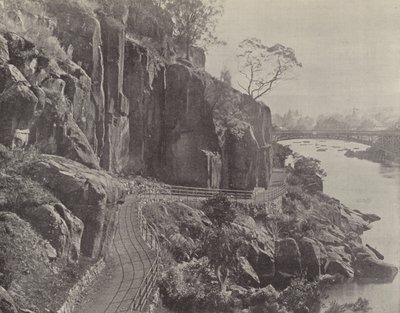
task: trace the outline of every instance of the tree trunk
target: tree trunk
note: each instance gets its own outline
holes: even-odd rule
[[[186,44],[186,58],[189,62],[190,60],[190,41],[187,37]]]

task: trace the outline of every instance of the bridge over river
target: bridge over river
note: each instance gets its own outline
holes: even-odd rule
[[[274,142],[293,139],[334,139],[355,142],[371,146],[383,151],[396,157],[400,157],[400,130],[370,130],[372,131],[364,130],[277,130],[272,132],[272,138]]]

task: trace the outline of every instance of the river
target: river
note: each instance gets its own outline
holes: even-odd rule
[[[280,142],[284,145],[289,145],[292,150],[302,155],[320,159],[322,168],[326,170],[327,176],[324,180],[324,192],[329,195],[338,199],[349,208],[356,209],[366,213],[374,213],[381,217],[381,220],[372,224],[372,229],[364,233],[362,237],[363,243],[376,248],[385,256],[385,261],[396,265],[400,265],[400,165],[384,165],[354,158],[347,158],[343,149],[362,150],[368,148],[365,145],[334,140],[289,140]],[[359,284],[355,282],[339,285],[329,292],[329,297],[326,302],[334,300],[340,303],[353,302],[359,297],[368,298],[373,313],[400,313],[400,279],[398,274],[394,282],[386,284]]]

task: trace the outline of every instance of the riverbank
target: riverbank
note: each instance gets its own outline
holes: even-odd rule
[[[372,250],[363,245],[360,237],[363,232],[369,229],[372,222],[379,220],[378,216],[349,209],[337,200],[323,193],[318,163],[306,160],[295,165],[290,175],[288,193],[284,198],[282,211],[278,211],[271,207],[267,208],[251,206],[232,206],[224,200],[213,202],[213,213],[207,209],[202,201],[181,202],[162,200],[147,205],[144,210],[147,219],[157,226],[163,247],[163,271],[160,288],[163,305],[173,312],[201,312],[205,310],[230,312],[235,311],[251,312],[260,305],[265,309],[274,304],[279,312],[300,312],[305,306],[309,312],[320,312],[319,301],[322,291],[329,285],[355,279],[369,279],[375,281],[391,281],[397,273],[397,269],[381,261]],[[215,214],[216,208],[223,208],[228,214]],[[225,273],[225,279],[221,283],[221,273]],[[377,270],[370,271],[371,266]]]
[[[364,213],[374,213],[380,216],[381,220],[373,223],[371,229],[361,234],[362,242],[378,249],[384,256],[386,262],[398,265],[400,258],[400,231],[398,227],[400,220],[399,208],[400,172],[400,166],[393,164],[382,164],[356,158],[349,158],[343,155],[347,149],[359,151],[367,149],[365,145],[337,140],[312,140],[306,144],[292,140],[280,142],[299,154],[319,159],[321,164],[328,174],[324,179],[324,192],[341,201],[345,206]],[[370,284],[358,281],[348,282],[342,285],[335,286],[328,293],[328,298],[324,302],[328,304],[332,301],[336,301],[340,303],[356,301],[359,297],[368,298],[373,312],[386,313],[399,313],[400,301],[398,294],[400,283],[399,274],[392,283]],[[317,151],[317,146],[323,144],[327,151]]]
[[[386,164],[395,163],[400,164],[400,157],[396,157],[395,155],[391,154],[374,147],[370,147],[365,150],[358,151],[354,151],[350,149],[349,149],[345,152],[345,156],[349,157],[350,158],[357,158],[363,160],[367,160],[378,163],[382,164]]]
[[[301,156],[297,156],[295,164],[288,182],[290,186],[283,207],[284,212],[295,215],[297,219],[304,223],[304,228],[311,231],[309,235],[319,244],[320,251],[320,264],[322,273],[334,275],[339,275],[342,281],[353,279],[372,282],[391,282],[397,274],[398,270],[395,266],[382,262],[380,253],[362,243],[361,237],[365,231],[371,229],[371,223],[379,221],[380,217],[374,214],[367,214],[360,211],[350,209],[338,200],[323,193],[323,185],[321,177],[326,176],[325,171],[321,168],[318,160]]]

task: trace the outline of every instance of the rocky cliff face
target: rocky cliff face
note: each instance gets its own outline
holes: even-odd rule
[[[268,107],[249,98],[213,78],[203,71],[205,56],[197,47],[191,50],[191,63],[183,60],[180,49],[173,49],[171,42],[171,28],[159,26],[155,15],[161,14],[155,10],[142,12],[140,7],[130,7],[127,17],[123,15],[118,19],[82,9],[79,5],[55,3],[48,5],[49,14],[55,25],[55,34],[71,59],[55,60],[38,51],[32,43],[12,33],[6,33],[0,39],[1,62],[0,109],[2,122],[0,128],[0,143],[10,146],[26,141],[37,145],[42,152],[65,156],[93,168],[101,167],[112,172],[152,175],[172,184],[184,184],[194,186],[251,189],[255,186],[267,187],[271,168],[270,134],[271,122]]]

